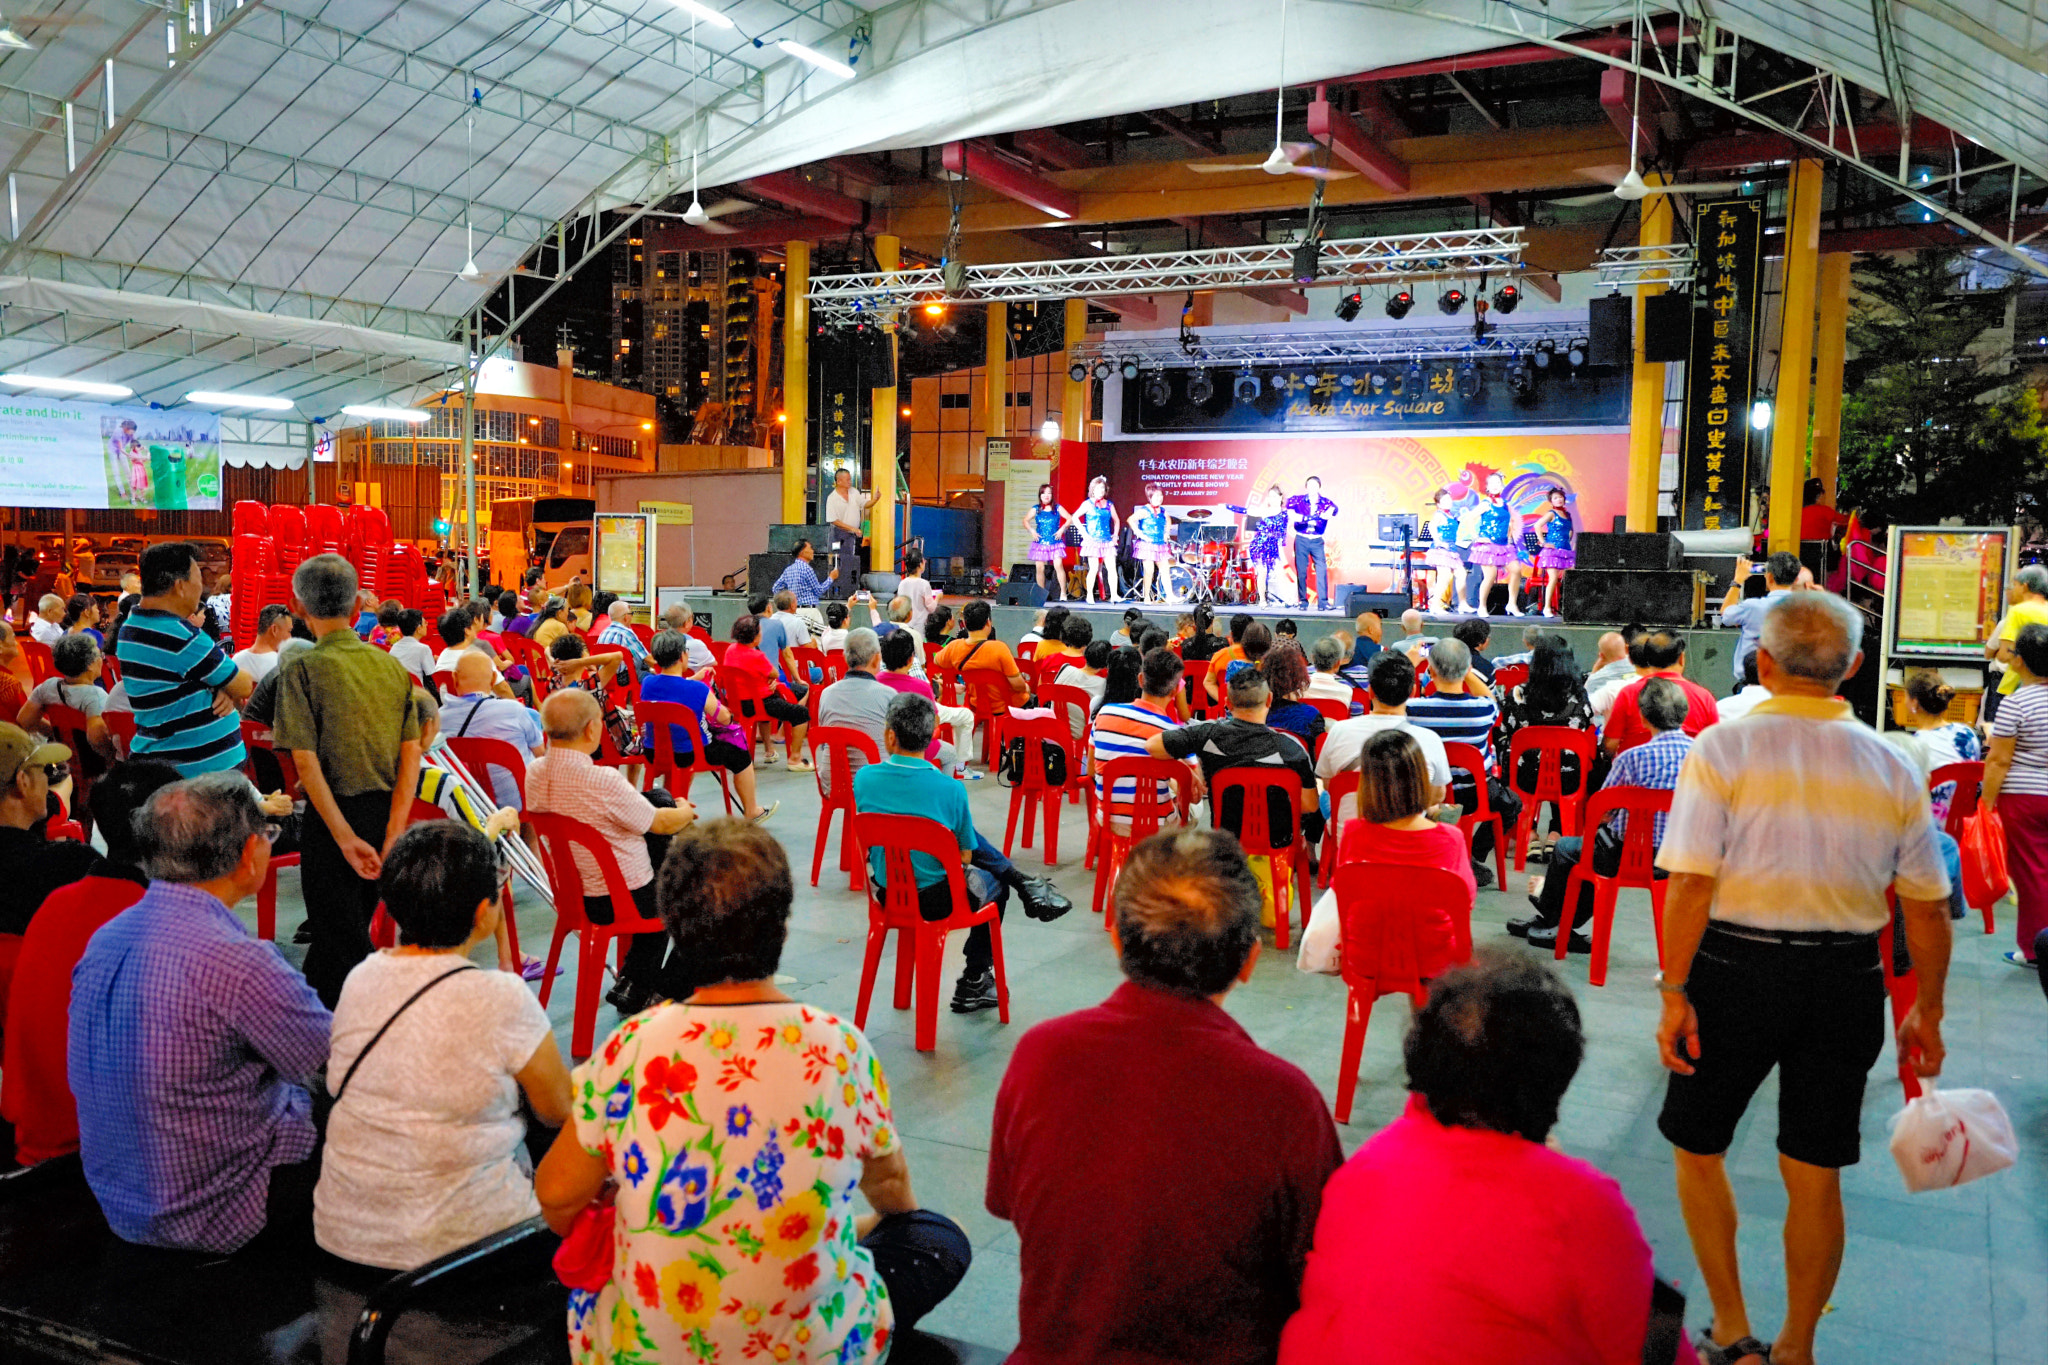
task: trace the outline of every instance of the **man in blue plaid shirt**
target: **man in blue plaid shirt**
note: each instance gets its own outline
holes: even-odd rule
[[[614,600],[607,609],[608,622],[598,636],[599,651],[609,646],[621,649],[634,659],[636,672],[644,677],[648,670],[648,651],[630,625],[630,607],[623,600]]]
[[[1649,741],[1622,752],[1614,761],[1604,784],[1607,788],[1632,787],[1673,792],[1694,739],[1682,731],[1689,705],[1685,692],[1672,680],[1655,676],[1644,683],[1639,699],[1642,718],[1653,733]],[[1556,842],[1540,894],[1532,897],[1538,911],[1533,917],[1508,921],[1509,933],[1526,937],[1532,946],[1554,950],[1570,874],[1584,853],[1584,839],[1566,836]],[[1597,875],[1612,875],[1619,869],[1623,842],[1624,817],[1617,813],[1593,833],[1592,868]],[[1592,887],[1584,884],[1575,913],[1569,951],[1590,953],[1592,937],[1581,928],[1592,918]],[[1665,832],[1667,815],[1656,814],[1654,838],[1660,844]]]
[[[807,540],[799,540],[796,545],[794,559],[773,584],[773,592],[788,591],[794,593],[798,607],[814,608],[818,606],[824,586],[817,577],[812,564],[816,548]],[[836,580],[839,570],[835,567],[827,577],[826,583]]]

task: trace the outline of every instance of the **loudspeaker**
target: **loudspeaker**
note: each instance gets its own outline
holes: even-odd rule
[[[1365,611],[1375,611],[1385,620],[1396,620],[1412,604],[1405,594],[1397,592],[1378,592],[1355,586],[1350,586],[1346,610],[1353,618]]]
[[[1690,293],[1666,293],[1648,297],[1645,301],[1644,344],[1645,361],[1653,363],[1685,362],[1689,359],[1693,301]]]
[[[1017,562],[1010,566],[1008,581],[1013,583],[1022,582],[1036,582],[1036,564],[1029,562]]]
[[[1589,320],[1587,364],[1591,366],[1625,366],[1631,364],[1633,341],[1633,318],[1631,301],[1625,294],[1592,298],[1589,302]]]
[[[1563,584],[1560,607],[1563,619],[1573,624],[1639,622],[1656,625],[1691,626],[1698,622],[1703,608],[1703,591],[1699,577],[1688,570],[1629,571],[1578,567],[1568,573]]]
[[[795,557],[792,553],[772,551],[749,555],[748,572],[748,590],[750,596],[773,593],[773,585]]]
[[[1581,569],[1663,570],[1680,568],[1684,547],[1675,535],[1659,532],[1625,532],[1609,533],[1581,532],[1576,543],[1577,567]]]
[[[997,594],[996,603],[1006,606],[1022,606],[1035,608],[1044,606],[1046,599],[1046,589],[1034,582],[1022,582],[1013,580],[1004,584]]]
[[[874,570],[862,575],[862,586],[884,604],[895,595],[901,582],[901,575],[888,571]]]
[[[809,541],[817,551],[819,560],[828,562],[820,576],[829,571],[829,562],[834,550],[831,524],[771,524],[768,528],[768,548],[770,552],[793,553],[796,542],[800,539]]]

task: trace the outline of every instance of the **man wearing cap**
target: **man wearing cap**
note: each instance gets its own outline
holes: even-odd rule
[[[24,934],[33,915],[52,891],[82,879],[98,858],[91,846],[71,840],[48,841],[43,832],[52,786],[50,768],[73,758],[68,746],[44,741],[12,724],[0,723],[0,868],[5,868],[9,894],[0,897],[0,934]],[[70,780],[67,773],[57,785],[59,794],[69,798]]]

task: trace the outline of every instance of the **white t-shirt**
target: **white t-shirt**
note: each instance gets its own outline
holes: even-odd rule
[[[939,602],[938,595],[930,582],[921,576],[912,576],[901,579],[896,593],[908,601],[911,611],[908,627],[921,636],[927,620]]]
[[[232,658],[232,662],[255,682],[259,682],[278,666],[278,655],[275,650],[258,653],[252,648],[237,652]]]
[[[835,490],[826,496],[826,521],[833,523],[840,523],[857,528],[862,524],[861,496],[857,490],[850,490],[848,494],[842,495]]]
[[[313,1210],[316,1239],[324,1249],[355,1263],[406,1271],[538,1213],[515,1076],[552,1031],[546,1014],[518,974],[473,969],[435,986],[408,1008],[363,1062],[331,1116]],[[349,972],[334,1012],[328,1086],[338,1087],[363,1047],[413,992],[461,964],[454,956],[384,952],[374,953]]]
[[[835,650],[843,650],[848,632],[846,628],[832,628],[828,627],[819,638],[820,652],[829,653]]]
[[[1765,688],[1759,684],[1747,686],[1729,697],[1720,700],[1717,704],[1717,714],[1720,724],[1744,717],[1758,704],[1769,699],[1771,693]]]
[[[491,658],[488,648],[477,643],[467,646],[452,646],[445,649],[433,662],[431,672],[447,671],[453,673],[466,652],[477,652]],[[503,681],[493,661],[493,684]]]
[[[1451,783],[1451,772],[1441,736],[1410,721],[1406,716],[1369,714],[1326,725],[1323,747],[1316,764],[1316,775],[1327,782],[1340,772],[1357,768],[1366,741],[1381,730],[1402,728],[1415,739],[1423,752],[1431,782],[1448,790]],[[1351,816],[1358,814],[1353,806]]]
[[[53,648],[55,643],[62,638],[65,632],[61,624],[50,622],[39,616],[32,616],[29,623],[32,640]]]
[[[390,656],[398,661],[419,681],[425,681],[436,669],[436,655],[425,642],[411,637],[404,637],[394,642],[389,650]]]
[[[54,705],[68,706],[91,718],[99,715],[107,708],[108,694],[99,687],[91,684],[72,684],[59,677],[50,677],[37,684],[29,695],[29,700],[45,708]]]

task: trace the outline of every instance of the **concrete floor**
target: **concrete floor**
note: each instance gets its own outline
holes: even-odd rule
[[[2011,904],[2002,906],[1998,935],[1984,936],[1979,918],[1959,923],[1946,1022],[1947,1085],[1991,1087],[2005,1103],[2021,1139],[2019,1167],[1956,1190],[1909,1196],[1885,1147],[1887,1120],[1903,1103],[1890,1046],[1873,1072],[1864,1111],[1864,1161],[1843,1174],[1849,1238],[1843,1273],[1817,1343],[1823,1364],[2048,1365],[2048,1070],[2042,1064],[2048,1017],[2036,977],[1998,958],[2010,944]],[[891,967],[885,960],[866,1030],[891,1077],[896,1112],[920,1201],[957,1219],[973,1238],[977,1260],[959,1291],[926,1320],[928,1330],[1000,1350],[1015,1345],[1019,1267],[1016,1231],[983,1211],[987,1142],[994,1097],[1015,1040],[1035,1022],[1099,1002],[1122,979],[1099,919],[1090,915],[1083,818],[1069,805],[1052,878],[1078,903],[1076,912],[1050,925],[1013,913],[1005,923],[1013,1021],[940,1012],[936,1052],[914,1052],[909,1015],[889,1008]],[[1647,895],[1627,891],[1618,915],[1607,986],[1588,987],[1583,956],[1566,963],[1586,1024],[1588,1056],[1565,1101],[1557,1134],[1565,1147],[1619,1179],[1655,1251],[1659,1272],[1686,1292],[1693,1326],[1710,1317],[1675,1199],[1669,1150],[1654,1126],[1665,1085],[1651,1036],[1658,1009]],[[819,802],[812,777],[785,773],[779,764],[761,769],[762,798],[783,801],[771,825],[788,849],[800,892],[783,967],[791,994],[852,1019],[857,997],[867,910],[835,865],[837,828],[817,890],[807,886]],[[1346,994],[1338,979],[1304,976],[1270,943],[1253,980],[1230,995],[1227,1007],[1259,1043],[1300,1066],[1334,1097]],[[1779,1238],[1785,1198],[1776,1173],[1775,1077],[1760,1090],[1730,1154],[1743,1219],[1740,1241],[1755,1326],[1767,1338],[1783,1311],[1783,1277]],[[1397,1115],[1405,1100],[1399,1046],[1409,1008],[1402,998],[1385,998],[1374,1011],[1351,1124],[1338,1129],[1348,1152]],[[1513,894],[1482,890],[1474,914],[1474,941],[1512,943],[1500,925],[1526,910],[1522,879],[1510,869]],[[987,778],[970,784],[980,828],[1000,843],[1009,793]],[[544,955],[553,919],[526,897],[518,916],[523,948]],[[301,916],[296,869],[280,874],[279,937],[286,945]],[[550,1009],[567,1052],[574,965],[554,990]],[[1043,852],[1017,850],[1020,866],[1041,873]],[[956,935],[946,971],[947,992],[960,964]],[[611,1008],[600,1005],[598,1039],[616,1022]],[[716,813],[716,793],[701,783],[696,794]],[[253,927],[254,901],[240,908]]]

